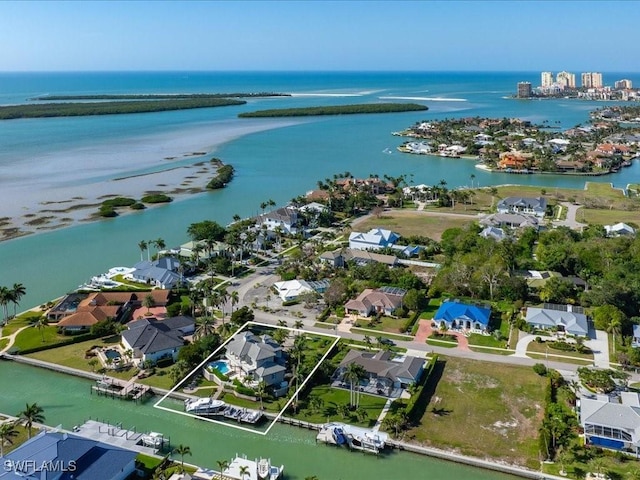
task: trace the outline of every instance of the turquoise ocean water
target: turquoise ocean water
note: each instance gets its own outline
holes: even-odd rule
[[[605,103],[563,100],[523,101],[509,99],[519,80],[539,84],[539,73],[251,73],[149,72],[135,73],[0,73],[0,104],[23,103],[37,95],[58,94],[188,93],[271,92],[292,93],[292,97],[273,99],[252,99],[245,106],[117,116],[16,120],[0,122],[0,166],[28,165],[35,177],[49,155],[63,155],[96,145],[126,149],[127,144],[141,139],[178,136],[193,129],[210,129],[213,134],[226,125],[239,125],[238,113],[263,108],[390,101],[412,101],[428,105],[428,112],[359,116],[321,117],[296,121],[293,125],[252,133],[208,149],[206,145],[193,145],[193,151],[207,151],[207,158],[214,155],[235,166],[238,175],[226,190],[199,195],[165,206],[111,220],[21,238],[0,244],[0,286],[21,282],[28,288],[23,306],[35,305],[63,293],[112,266],[132,263],[140,256],[136,245],[140,240],[162,237],[170,247],[186,241],[185,230],[190,223],[209,218],[225,224],[237,213],[243,216],[255,214],[260,203],[271,198],[280,204],[315,187],[316,181],[347,170],[356,175],[411,174],[415,183],[434,184],[445,178],[449,186],[469,185],[472,173],[480,186],[509,183],[583,188],[583,178],[560,176],[515,176],[482,172],[474,168],[474,161],[403,155],[394,150],[403,140],[390,134],[417,121],[466,116],[518,117],[566,128],[588,121],[588,112]],[[637,163],[615,175],[591,179],[621,186],[640,180],[640,167]],[[615,73],[603,75],[606,84],[625,77],[639,82],[638,74]],[[265,119],[256,121],[267,128],[281,124],[281,120]],[[76,168],[90,168],[91,156],[80,160]],[[9,203],[11,198],[2,198],[2,185],[12,178],[0,179],[0,199]],[[383,152],[387,148],[396,153],[390,155]],[[55,173],[64,179],[65,171]]]
[[[509,183],[583,188],[585,180],[573,177],[492,175],[475,169],[473,161],[383,153],[384,149],[394,150],[403,140],[390,134],[421,120],[466,116],[518,117],[567,128],[586,121],[590,110],[605,103],[561,100],[543,101],[521,101],[509,99],[519,80],[539,84],[539,73],[238,73],[140,73],[0,73],[0,104],[21,103],[36,95],[53,94],[251,92],[280,92],[296,94],[288,98],[250,100],[246,106],[123,116],[21,120],[0,122],[0,166],[32,164],[34,176],[49,154],[61,155],[98,144],[121,146],[148,136],[176,136],[191,129],[216,128],[238,123],[237,113],[261,108],[354,103],[377,101],[413,101],[429,105],[429,112],[305,119],[288,126],[245,135],[207,150],[207,156],[215,155],[236,168],[237,176],[227,189],[199,195],[140,213],[0,243],[0,285],[25,284],[28,293],[21,306],[30,307],[60,295],[111,266],[132,264],[139,258],[138,241],[162,237],[170,247],[185,242],[187,225],[208,218],[226,224],[235,213],[245,216],[257,213],[260,203],[270,198],[280,204],[315,187],[317,180],[348,170],[355,175],[411,174],[415,183],[434,184],[445,178],[449,186],[469,185],[471,174],[481,186]],[[92,415],[171,434],[175,442],[189,443],[194,453],[193,461],[215,467],[215,461],[239,453],[267,456],[289,465],[290,479],[317,473],[320,478],[453,478],[468,479],[501,478],[496,475],[402,453],[378,460],[317,447],[309,433],[277,426],[274,436],[259,441],[244,435],[195,422],[186,432],[181,419],[169,418],[150,408],[89,396],[89,384],[81,380],[44,373],[36,369],[4,363],[0,367],[0,410],[15,414],[27,400],[44,405],[49,423],[61,423],[68,428]],[[612,182],[617,186],[640,181],[640,167],[636,164],[617,174],[590,180]],[[603,74],[606,84],[625,77],[640,82],[638,73]],[[2,192],[2,183],[12,179],[0,177],[0,200],[11,202]],[[89,168],[91,157],[84,159],[76,168]],[[277,125],[280,121],[263,119],[264,126]],[[193,145],[193,151],[200,151],[208,145]]]

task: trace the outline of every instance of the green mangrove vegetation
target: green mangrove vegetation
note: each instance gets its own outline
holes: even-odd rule
[[[223,165],[219,159],[213,158],[210,162],[218,166],[217,174],[207,183],[206,188],[212,190],[224,188],[232,179],[234,175],[234,167],[230,165]]]
[[[89,95],[45,95],[31,98],[30,100],[37,101],[61,101],[80,100],[84,101],[89,100],[155,100],[178,99],[192,99],[215,98],[249,98],[266,97],[289,96],[291,94],[267,92],[260,92],[256,93],[204,93],[182,94],[111,94]]]
[[[413,111],[423,111],[428,110],[428,106],[412,103],[376,103],[374,104],[357,104],[333,106],[327,106],[296,108],[272,109],[241,113],[237,116],[241,118],[274,117],[289,117],[308,116],[331,115],[356,114],[391,113]]]
[[[37,118],[120,114],[143,113],[227,106],[244,105],[246,101],[228,98],[189,98],[187,99],[148,100],[142,101],[138,100],[105,102],[89,102],[49,103],[5,106],[0,107],[0,120],[6,120],[22,118]]]

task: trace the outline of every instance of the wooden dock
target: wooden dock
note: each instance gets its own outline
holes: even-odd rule
[[[128,381],[121,380],[106,376],[96,382],[96,385],[92,385],[92,392],[113,398],[128,399],[136,401],[143,399],[148,393],[152,393],[150,387],[146,385],[135,383],[136,377],[135,377]]]

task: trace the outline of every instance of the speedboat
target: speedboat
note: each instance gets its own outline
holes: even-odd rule
[[[157,449],[161,448],[164,443],[164,437],[162,433],[154,432],[150,432],[142,436],[142,444],[147,447],[151,447]]]
[[[185,400],[185,410],[186,412],[198,415],[217,414],[222,414],[226,406],[226,404],[222,401],[207,397],[204,398]]]

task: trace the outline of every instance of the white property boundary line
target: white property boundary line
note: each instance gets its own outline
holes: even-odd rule
[[[157,402],[152,406],[155,408],[189,417],[248,432],[266,436],[274,425],[280,418],[295,399],[338,342],[341,336],[322,333],[282,326],[278,326],[254,321],[248,321],[243,325],[211,354],[190,372]],[[166,407],[160,405],[163,401],[179,388],[190,377],[201,369],[205,364],[231,341],[236,334],[242,331],[250,325],[254,325],[276,329],[283,329],[299,333],[307,333],[311,335],[334,338],[334,342],[327,349],[324,355],[284,406],[264,432],[259,431],[250,428],[192,414],[187,412],[176,410]]]

